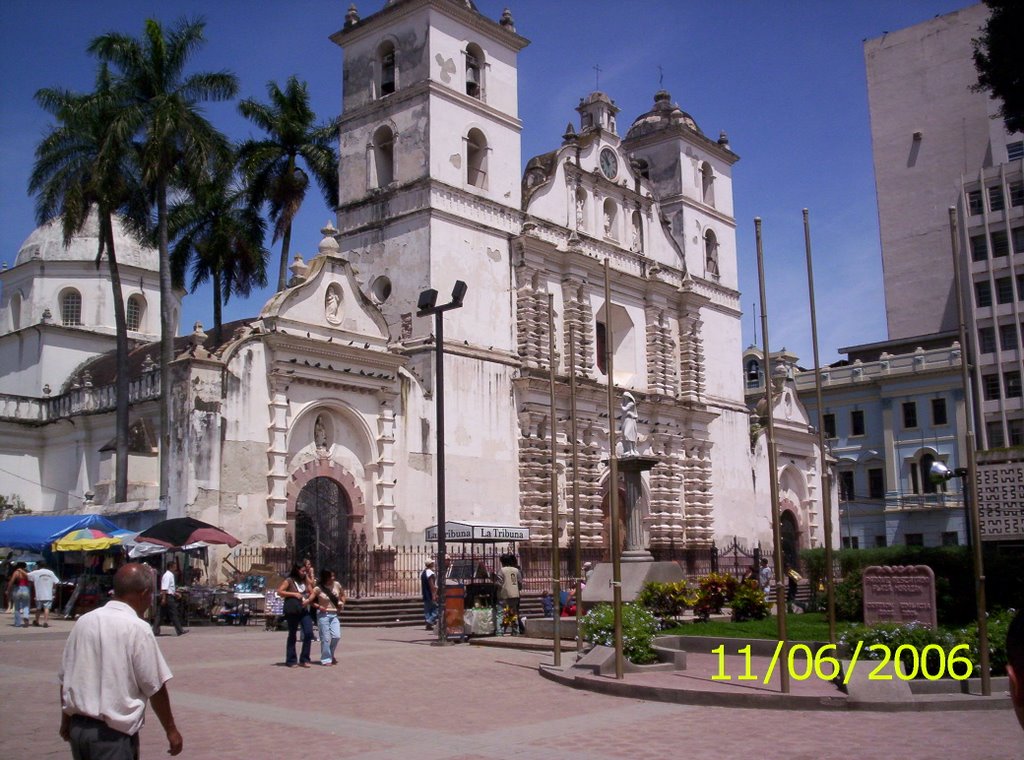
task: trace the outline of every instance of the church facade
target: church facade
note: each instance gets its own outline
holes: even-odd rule
[[[644,541],[651,547],[708,548],[718,535],[771,543],[766,465],[752,444],[742,371],[741,324],[730,170],[738,159],[724,134],[712,140],[661,90],[649,110],[623,129],[614,102],[602,91],[588,94],[550,151],[522,164],[516,59],[526,44],[507,11],[498,22],[485,18],[466,0],[395,0],[363,19],[352,9],[333,38],[344,52],[338,214],[309,263],[296,258],[289,287],[270,299],[255,318],[229,325],[219,341],[209,339],[199,326],[179,343],[173,374],[172,480],[167,503],[156,502],[154,455],[148,431],[156,428],[155,335],[140,333],[133,355],[132,505],[109,505],[110,452],[99,452],[113,435],[113,411],[95,390],[110,381],[110,345],[94,344],[92,356],[61,367],[59,397],[94,398],[90,408],[44,400],[35,377],[0,373],[0,454],[4,472],[27,465],[39,483],[61,471],[61,490],[26,490],[0,472],[0,491],[25,493],[25,501],[40,510],[84,511],[69,494],[94,494],[86,506],[97,511],[189,515],[220,525],[249,544],[277,546],[363,532],[371,544],[417,544],[435,520],[435,340],[433,316],[417,317],[419,293],[434,288],[445,297],[459,279],[467,284],[464,305],[444,315],[447,518],[523,525],[536,546],[573,542],[573,482],[578,486],[582,545],[607,546],[609,426],[607,383],[635,397],[639,453],[660,459],[643,484]],[[24,342],[56,290],[12,321],[16,274],[27,264],[3,273],[1,352],[23,364],[32,360],[10,347]],[[795,474],[802,499],[793,509],[802,547],[820,540],[814,467]],[[559,521],[552,524],[550,482],[554,450]],[[578,470],[572,467],[571,395],[575,400]],[[96,322],[67,326],[74,333],[108,332]],[[155,282],[155,262],[149,262],[139,282]],[[551,408],[551,345],[554,349],[554,404]],[[145,291],[150,310],[158,307],[158,293]],[[66,443],[51,446],[57,429]]]

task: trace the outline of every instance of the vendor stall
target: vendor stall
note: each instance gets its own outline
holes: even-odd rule
[[[530,539],[530,528],[499,524],[456,521],[446,521],[445,531],[447,570],[445,574],[445,622],[449,636],[465,637],[497,634],[502,621],[503,611],[498,608],[498,580],[501,554],[515,553],[513,544]],[[425,541],[433,543],[438,541],[438,529],[436,525],[426,528]]]

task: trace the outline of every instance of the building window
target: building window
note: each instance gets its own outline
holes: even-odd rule
[[[995,185],[987,188],[989,201],[989,207],[990,211],[994,212],[1003,210],[1005,206],[1003,193],[1001,185]]]
[[[1012,280],[1010,277],[1001,277],[996,279],[996,299],[998,304],[1004,304],[1011,303],[1014,299]]]
[[[145,300],[140,296],[134,295],[128,298],[126,309],[126,328],[130,331],[139,331],[141,327],[145,308]]]
[[[605,323],[597,320],[595,328],[595,338],[596,364],[598,369],[601,374],[607,374],[607,331]]]
[[[869,497],[873,499],[883,499],[885,495],[884,470],[881,468],[871,468],[867,470],[868,480]]]
[[[984,261],[987,257],[987,244],[985,235],[979,235],[971,236],[970,242],[972,261],[977,262]]]
[[[372,143],[373,158],[372,165],[374,175],[371,179],[371,186],[378,188],[385,188],[394,181],[394,134],[389,126],[383,125],[374,132]]]
[[[396,64],[395,49],[393,43],[389,41],[384,41],[378,50],[378,54],[380,67],[380,74],[379,91],[381,96],[388,95],[396,91]]]
[[[72,289],[68,289],[61,294],[60,299],[60,309],[62,324],[66,326],[77,326],[82,324],[81,318],[82,312],[82,301],[80,293],[76,290]]]
[[[1007,153],[1008,161],[1018,160],[1019,159],[1024,158],[1024,141],[1016,141],[1007,144]]]
[[[706,232],[704,237],[706,268],[707,275],[713,278],[719,277],[719,255],[718,253],[719,245],[714,231],[709,229]]]
[[[466,139],[467,147],[467,181],[469,185],[486,189],[488,147],[486,137],[478,128],[470,129]]]
[[[944,531],[941,535],[941,540],[942,546],[959,546],[959,539],[958,532],[954,531]]]
[[[980,190],[972,190],[967,193],[968,209],[970,215],[979,215],[983,213],[982,195]]]
[[[1000,379],[998,375],[986,375],[982,377],[983,397],[986,400],[1000,400]]]
[[[854,479],[854,472],[847,470],[839,472],[840,501],[850,501],[855,498]]]
[[[905,542],[907,547],[923,547],[924,545],[922,533],[907,533],[905,536]]]
[[[845,536],[842,538],[843,548],[848,549],[859,549],[859,537],[855,536],[851,537]]]
[[[939,489],[936,483],[932,481],[930,475],[932,466],[935,462],[935,458],[930,454],[925,454],[920,458],[921,493],[929,494],[936,493]]]
[[[992,300],[991,289],[988,281],[974,282],[976,306],[979,308],[992,307]]]
[[[995,351],[995,332],[994,327],[988,326],[978,328],[978,338],[979,352],[983,354],[992,353]]]
[[[906,429],[913,429],[918,427],[916,402],[904,402],[902,405],[903,427]]]
[[[1024,227],[1016,227],[1011,230],[1011,234],[1014,253],[1024,253]]]
[[[746,381],[746,387],[749,389],[755,389],[760,387],[760,363],[755,359],[751,359],[747,362],[745,375]]]
[[[836,421],[835,414],[831,413],[827,413],[823,415],[824,434],[826,438],[833,439],[837,438],[836,429]]]
[[[993,258],[1004,257],[1008,255],[1010,251],[1009,242],[1007,235],[1005,231],[993,231],[991,234],[992,248],[992,254]]]
[[[1018,180],[1009,182],[1009,191],[1011,206],[1016,207],[1024,206],[1024,181]]]
[[[22,299],[20,293],[14,293],[11,298],[9,304],[11,319],[11,331],[18,331],[21,327]]]
[[[861,436],[865,435],[864,411],[860,410],[855,410],[851,412],[851,436]]]
[[[482,49],[474,43],[467,46],[465,56],[466,94],[477,99],[483,99],[484,86],[483,79],[484,64],[485,60]]]
[[[885,535],[876,535],[874,542],[875,548],[885,548],[887,545],[887,539]]]
[[[705,204],[714,206],[714,176],[712,168],[708,162],[703,162],[701,166],[701,177],[702,199]]]
[[[1002,423],[998,421],[992,421],[986,423],[985,429],[988,448],[999,448],[1005,446],[1005,441]]]
[[[1007,421],[1009,444],[1011,446],[1017,446],[1024,445],[1024,420],[1018,419],[1011,419]]]
[[[932,424],[936,426],[944,425],[948,424],[946,398],[936,398],[931,400]]]
[[[1021,398],[1022,394],[1021,377],[1020,371],[1015,370],[1004,372],[1005,398]]]
[[[999,326],[1000,346],[1003,351],[1012,351],[1018,349],[1018,343],[1017,328],[1016,324],[1004,324]]]

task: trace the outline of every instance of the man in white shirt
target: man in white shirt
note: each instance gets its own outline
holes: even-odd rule
[[[160,635],[160,626],[165,613],[169,615],[177,635],[180,636],[187,632],[182,628],[178,610],[176,594],[176,580],[175,576],[178,569],[178,564],[176,560],[172,560],[161,578],[159,597],[159,603],[154,615],[153,629],[154,635]]]
[[[50,569],[46,567],[45,562],[41,561],[36,564],[36,569],[27,574],[34,586],[36,602],[36,612],[33,625],[38,627],[41,613],[44,619],[43,627],[49,627],[48,623],[49,615],[53,602],[53,592],[55,585],[60,581]]]
[[[150,628],[141,618],[152,600],[151,570],[146,565],[131,563],[120,568],[114,576],[114,598],[105,605],[83,615],[74,626],[66,643],[58,675],[62,709],[59,736],[71,744],[73,758],[103,758],[107,760],[138,760],[138,733],[143,724],[147,700],[151,702],[169,743],[168,753],[173,756],[182,752],[183,740],[175,725],[166,684],[172,676]]]

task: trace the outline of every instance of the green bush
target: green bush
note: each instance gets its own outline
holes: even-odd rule
[[[859,568],[848,572],[842,581],[836,585],[835,596],[835,604],[836,618],[843,621],[856,622],[863,622],[863,603],[862,574]]]
[[[713,614],[720,614],[723,607],[731,602],[739,585],[739,581],[731,575],[723,573],[710,573],[698,579],[697,599],[694,605],[694,612],[696,617],[706,621]]]
[[[696,594],[685,579],[674,583],[665,583],[653,582],[645,584],[637,598],[636,602],[646,608],[660,620],[663,627],[669,627],[674,624],[676,618],[682,615],[686,609],[693,606],[697,598]]]
[[[944,672],[946,655],[960,642],[955,634],[946,630],[929,628],[917,623],[908,624],[880,624],[873,626],[857,625],[840,634],[839,641],[848,647],[851,653],[855,650],[858,641],[863,641],[863,645],[859,658],[871,660],[883,660],[886,656],[885,650],[870,650],[871,645],[881,644],[886,646],[890,655],[894,657],[898,648],[906,645],[914,650],[907,649],[900,653],[904,673],[914,672],[914,659],[921,654],[926,646],[936,644],[942,651],[929,650],[926,663],[920,663],[916,670],[916,678],[923,678],[925,671],[934,674]],[[962,651],[960,656],[967,656]]]
[[[631,603],[622,606],[622,623],[623,653],[626,659],[635,664],[647,664],[657,662],[657,658],[652,645],[653,639],[660,629],[659,623],[652,613],[639,604]],[[582,618],[580,632],[585,640],[597,645],[614,646],[614,616],[612,606],[608,604],[598,604]]]
[[[1007,662],[1006,641],[1009,626],[1016,612],[1013,608],[988,615],[987,622],[987,631],[989,647],[989,662],[991,675],[1005,675]],[[968,647],[967,657],[973,662],[975,675],[980,675],[980,652],[978,631],[977,624],[960,629],[956,634],[958,643],[966,643]]]
[[[756,582],[740,583],[731,601],[733,621],[740,622],[748,620],[758,620],[766,618],[769,613],[769,609],[765,594],[761,591]]]

